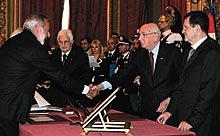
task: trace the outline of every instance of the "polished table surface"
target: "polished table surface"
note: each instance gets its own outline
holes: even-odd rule
[[[111,121],[131,121],[131,126],[132,126],[130,131],[133,136],[195,136],[195,133],[194,133],[190,131],[181,131],[177,130],[177,128],[170,126],[166,125],[162,125],[154,121],[153,121],[146,119],[141,118],[124,113],[119,112],[114,110],[111,110],[109,114],[108,114]],[[46,123],[32,124],[28,123],[21,125],[20,126],[20,132],[19,136],[79,136],[83,131],[81,126],[76,124],[71,125],[67,122],[59,122],[55,123]],[[126,135],[122,132],[90,132],[89,131],[88,136],[123,136]],[[50,115],[58,115],[63,117],[69,120],[70,122],[75,123],[79,121],[77,116],[75,115],[66,115],[62,113],[50,113]]]

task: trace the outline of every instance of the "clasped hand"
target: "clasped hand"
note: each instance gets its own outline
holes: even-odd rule
[[[99,91],[100,91],[97,86],[97,85],[90,84],[89,87],[89,92],[85,95],[90,99],[92,99],[98,95],[99,95]]]

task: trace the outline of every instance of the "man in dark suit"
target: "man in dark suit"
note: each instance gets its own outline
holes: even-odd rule
[[[24,123],[28,116],[30,110],[31,104],[33,98],[36,85],[39,82],[40,76],[42,73],[46,74],[49,78],[51,80],[61,87],[63,87],[63,91],[69,95],[73,96],[77,95],[86,94],[90,98],[94,97],[98,92],[92,92],[88,87],[76,80],[71,78],[65,74],[60,71],[51,61],[49,57],[48,53],[45,47],[43,46],[45,38],[49,35],[49,22],[48,18],[44,15],[40,14],[33,14],[25,20],[24,26],[24,30],[20,33],[13,37],[8,39],[3,45],[0,51],[0,65],[1,63],[0,72],[0,136],[18,136],[19,132],[19,122]]]
[[[120,91],[116,94],[117,96],[112,103],[112,108],[121,111],[131,114],[133,114],[137,115],[138,109],[138,87],[132,82],[134,81],[129,81],[122,85],[121,86]],[[129,51],[132,44],[128,39],[121,35],[119,39],[118,45],[119,51],[121,54],[116,60],[116,66],[115,73],[117,73],[127,67],[130,62],[132,61],[133,57],[133,53]],[[133,74],[133,80],[137,75],[138,74]]]
[[[160,43],[160,38],[161,34],[160,30],[157,25],[153,23],[148,23],[150,24],[145,24],[141,27],[139,32],[140,36],[139,39],[141,42],[141,48],[134,54],[133,59],[129,65],[125,68],[114,75],[109,80],[109,82],[104,82],[92,88],[95,89],[102,90],[108,88],[114,88],[119,86],[125,82],[129,80],[135,80],[131,78],[134,74],[140,75],[141,78],[140,83],[141,107],[141,116],[145,117],[152,120],[156,120],[160,113],[165,111],[167,106],[169,103],[170,96],[179,78],[181,71],[182,56],[178,49],[172,46],[165,45]],[[150,62],[150,58],[149,56],[150,52],[154,53],[153,59],[154,63]]]
[[[88,56],[86,53],[84,53],[82,49],[74,44],[74,37],[71,30],[67,29],[65,30],[61,30],[58,32],[57,39],[58,44],[59,48],[54,50],[51,56],[53,62],[55,62],[56,66],[61,69],[70,76],[78,81],[83,84],[88,85],[90,84],[90,72]],[[70,97],[61,91],[59,91],[63,89],[59,87],[58,87],[52,83],[50,89],[46,91],[43,89],[39,92],[49,101],[51,105],[61,107],[65,107],[68,103],[67,99],[75,101],[81,99],[79,98],[84,96],[79,96],[74,99],[73,96]]]
[[[115,38],[114,37],[110,37],[108,40],[107,46],[108,50],[105,54],[105,56],[109,64],[108,70],[109,72],[109,77],[111,77],[114,72],[116,65],[116,60],[118,56],[119,58],[120,53],[118,49],[117,44],[118,44]]]
[[[184,19],[183,31],[182,31],[185,36],[185,40],[191,43],[191,49],[186,52],[184,59],[184,68],[180,78],[179,84],[177,90],[173,95],[169,106],[166,112],[160,115],[157,120],[160,123],[165,124],[168,119],[173,115],[178,113],[179,123],[178,129],[183,131],[190,130],[195,131],[197,136],[215,136],[220,135],[220,128],[219,130],[220,122],[220,103],[219,99],[220,73],[220,61],[219,46],[217,42],[209,37],[207,34],[209,26],[209,20],[206,14],[201,11],[193,11],[185,15]]]

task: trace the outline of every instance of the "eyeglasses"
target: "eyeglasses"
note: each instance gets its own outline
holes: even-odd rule
[[[183,25],[183,29],[186,30],[190,27],[195,27],[195,25]]]
[[[144,37],[148,35],[155,34],[156,34],[156,32],[153,32],[149,33],[139,33],[139,37]]]
[[[58,41],[58,44],[61,45],[66,45],[70,43],[70,41]]]
[[[165,21],[158,21],[158,23],[163,23],[167,21]]]

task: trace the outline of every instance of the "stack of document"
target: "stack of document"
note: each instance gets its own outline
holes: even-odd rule
[[[31,110],[31,112],[38,111],[63,111],[63,108],[59,107],[56,107],[49,105],[41,107],[37,106],[39,105],[38,104],[32,105],[30,112]]]
[[[46,101],[36,90],[35,93],[34,97],[37,103],[38,104],[32,105],[32,106],[30,110],[31,112],[42,111],[63,111],[63,108],[59,107],[55,107],[53,106],[47,101]]]

